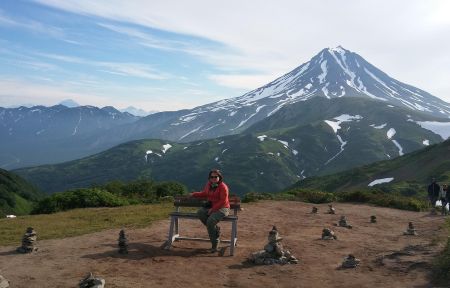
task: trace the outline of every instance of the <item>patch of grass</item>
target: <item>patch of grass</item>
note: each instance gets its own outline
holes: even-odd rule
[[[409,197],[395,194],[391,194],[377,191],[353,191],[351,192],[337,193],[338,201],[341,202],[354,202],[367,203],[372,204],[377,206],[394,208],[403,210],[416,211],[425,211],[429,209],[428,202],[424,199],[413,197]]]
[[[428,202],[424,199],[416,197],[409,197],[396,194],[392,194],[381,191],[357,191],[334,193],[308,189],[301,189],[295,188],[284,192],[275,194],[265,193],[259,193],[251,192],[244,195],[243,202],[254,202],[260,200],[268,200],[266,199],[281,200],[300,201],[302,202],[320,204],[321,203],[328,203],[336,201],[340,202],[359,203],[363,203],[370,204],[382,207],[386,207],[412,211],[425,211],[429,209]]]
[[[38,240],[62,238],[86,234],[108,229],[125,227],[136,228],[149,226],[154,221],[168,218],[168,214],[172,211],[173,207],[172,201],[159,204],[137,205],[109,208],[92,208],[76,209],[52,214],[32,215],[22,216],[12,219],[0,219],[0,246],[13,245],[20,246],[22,237],[25,232],[27,227],[32,227],[37,231]]]
[[[448,283],[450,283],[450,234],[444,249],[439,256],[435,259],[433,263],[432,276],[432,283],[438,286],[447,287]],[[448,218],[446,221],[447,230],[450,232],[450,221]]]

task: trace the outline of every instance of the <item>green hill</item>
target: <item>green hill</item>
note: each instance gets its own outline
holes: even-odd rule
[[[22,178],[15,174],[2,169],[0,169],[0,217],[5,217],[5,215],[11,214],[20,215],[27,214],[31,211],[32,207],[32,203],[38,200],[43,196],[41,192],[36,188]]]
[[[389,161],[382,161],[361,167],[338,173],[319,177],[311,177],[300,181],[295,184],[291,188],[315,189],[330,192],[336,192],[377,189],[390,192],[394,191],[404,195],[425,195],[427,186],[431,178],[435,177],[439,183],[450,183],[450,139],[438,144],[432,145],[426,148],[405,155]],[[373,180],[393,178],[391,182],[372,186],[372,188],[368,186]]]
[[[382,160],[394,158],[403,153],[407,153],[423,148],[424,142],[433,144],[442,141],[442,137],[419,126],[416,121],[430,121],[437,120],[426,115],[396,107],[387,107],[385,103],[356,98],[326,99],[318,97],[305,103],[292,104],[251,127],[244,133],[188,143],[177,143],[161,140],[138,140],[119,145],[101,153],[81,159],[55,165],[48,165],[14,170],[20,175],[47,193],[51,193],[76,188],[83,188],[116,180],[128,181],[138,179],[149,179],[157,181],[177,181],[187,186],[189,190],[198,190],[203,187],[207,172],[212,168],[217,168],[223,171],[226,183],[230,186],[232,192],[241,195],[252,191],[263,192],[276,192],[292,185],[302,178],[334,173]]]

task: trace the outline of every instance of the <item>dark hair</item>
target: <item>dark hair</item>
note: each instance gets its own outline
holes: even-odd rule
[[[221,170],[216,169],[212,169],[212,171],[211,169],[208,175],[208,181],[212,173],[214,173],[218,175],[219,177],[219,183],[223,181],[223,176],[220,171]]]

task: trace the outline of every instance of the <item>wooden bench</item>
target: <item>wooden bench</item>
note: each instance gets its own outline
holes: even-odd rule
[[[198,208],[202,207],[206,201],[206,199],[200,198],[195,198],[187,196],[177,196],[174,201],[175,211],[169,214],[170,216],[170,224],[168,236],[168,240],[163,245],[164,249],[169,250],[171,247],[173,242],[181,240],[204,241],[209,241],[211,239],[187,237],[180,236],[180,230],[179,219],[194,219],[199,221],[196,211],[194,212],[182,212],[181,207],[191,207]],[[239,197],[233,196],[229,198],[230,206],[230,215],[223,218],[220,222],[231,222],[231,235],[230,240],[221,240],[222,243],[230,243],[230,245],[222,248],[219,252],[220,255],[223,255],[227,247],[229,247],[231,257],[234,253],[234,248],[237,244],[237,226],[238,218],[237,214],[241,207],[241,202]]]

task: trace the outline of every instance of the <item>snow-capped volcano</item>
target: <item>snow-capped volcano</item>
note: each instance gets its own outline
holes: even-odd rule
[[[436,114],[433,116],[450,118],[450,104],[422,90],[396,80],[390,77],[355,53],[338,46],[338,47],[324,49],[310,60],[292,71],[264,86],[249,92],[239,97],[214,103],[215,109],[227,109],[240,108],[244,106],[257,105],[255,112],[268,112],[267,117],[287,104],[299,101],[304,101],[312,97],[321,96],[329,99],[346,96],[351,97],[365,97],[386,102],[385,103],[420,111]],[[262,105],[266,105],[268,109],[263,109]]]
[[[326,48],[321,51],[309,61],[266,85],[238,97],[232,98],[201,106],[184,112],[175,119],[171,120],[164,133],[159,135],[151,132],[152,136],[178,141],[186,141],[238,133],[258,121],[273,114],[284,106],[300,101],[306,101],[313,97],[324,97],[328,99],[342,97],[361,97],[381,101],[389,105],[401,107],[416,111],[420,111],[433,116],[443,118],[450,118],[450,104],[422,90],[396,80],[390,77],[355,53],[338,46],[334,48]]]

